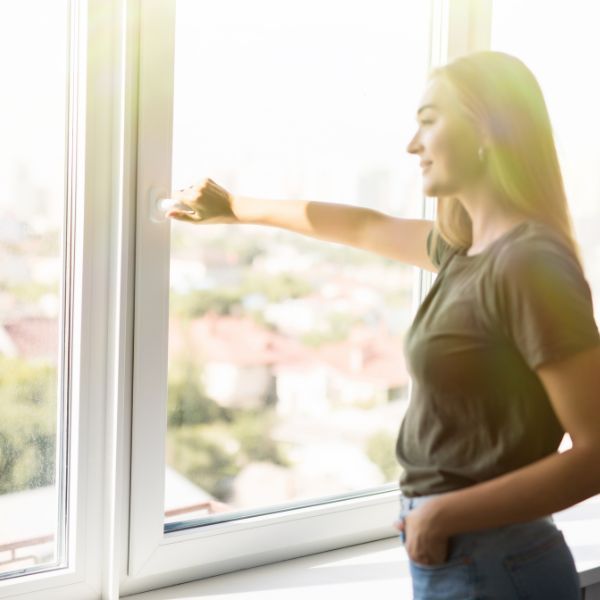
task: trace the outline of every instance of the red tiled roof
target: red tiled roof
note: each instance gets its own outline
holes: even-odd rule
[[[175,354],[192,352],[201,356],[206,360],[230,362],[240,366],[265,365],[300,360],[311,361],[310,355],[304,347],[297,341],[264,328],[248,317],[220,316],[210,312],[203,317],[189,321],[185,325],[179,320],[171,319],[169,329],[169,352]]]
[[[297,340],[268,330],[247,317],[221,316],[214,314],[208,314],[203,317],[184,323],[175,319],[170,320],[169,349],[170,354],[197,355],[208,361],[225,361],[239,366],[270,365],[275,368],[290,367],[302,370],[312,368],[319,364],[332,368],[347,377],[359,380],[375,380],[379,383],[391,386],[399,386],[408,383],[408,375],[403,357],[401,338],[391,336],[384,331],[366,327],[355,329],[346,341],[325,345],[315,350],[305,346]],[[355,362],[357,353],[363,354],[357,368]]]
[[[56,363],[58,359],[58,324],[57,319],[44,317],[25,317],[15,321],[4,323],[3,327],[15,346],[18,356],[27,359],[47,359],[53,363]]]
[[[348,339],[341,342],[326,345],[319,349],[320,358],[348,378],[360,380],[375,380],[390,386],[401,386],[408,383],[409,378],[403,354],[402,338],[397,336],[391,336],[383,329],[365,327],[356,327],[351,333]]]
[[[212,313],[187,322],[171,318],[169,334],[169,353],[199,356],[202,360],[227,362],[240,366],[271,366],[275,368],[291,368],[307,370],[320,364],[334,369],[346,377],[358,380],[374,380],[390,386],[399,386],[408,383],[408,375],[403,355],[401,338],[389,335],[385,330],[366,327],[355,328],[347,340],[322,346],[317,349],[308,348],[297,340],[262,327],[249,317],[221,316]],[[58,356],[58,324],[56,319],[41,317],[28,317],[4,324],[4,329],[15,346],[18,356],[28,359],[47,359],[56,364]]]

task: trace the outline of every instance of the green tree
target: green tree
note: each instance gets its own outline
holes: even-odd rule
[[[230,430],[233,437],[240,445],[241,461],[245,464],[262,461],[284,466],[289,466],[289,462],[282,448],[272,438],[271,434],[275,421],[275,417],[272,410],[263,409],[259,411],[234,411]]]
[[[198,290],[184,294],[171,294],[171,304],[173,312],[183,317],[196,318],[201,316],[209,312],[213,312],[219,315],[228,315],[233,314],[242,306],[243,293],[241,289],[231,288],[220,288],[216,290]]]
[[[275,275],[258,275],[249,271],[246,276],[241,285],[242,295],[245,296],[251,294],[261,294],[267,298],[270,302],[280,302],[284,300],[303,297],[310,294],[315,287],[304,278],[288,273],[279,273]]]
[[[7,493],[54,484],[57,408],[56,402],[57,382],[57,369],[49,365],[31,364],[20,359],[9,359],[0,357],[0,413],[2,417],[0,424],[0,493]]]
[[[280,302],[287,299],[303,297],[311,293],[314,288],[309,282],[304,279],[285,273],[274,275],[258,275],[249,271],[239,285],[205,290],[197,290],[184,294],[171,293],[171,304],[173,311],[181,317],[196,318],[201,316],[210,311],[220,315],[244,314],[243,299],[251,295],[261,295],[271,302]]]
[[[170,428],[167,435],[167,462],[180,473],[205,491],[223,502],[227,502],[232,489],[233,480],[242,469],[251,462],[263,461],[284,466],[289,464],[282,450],[271,438],[270,433],[273,421],[271,414],[248,411],[233,411],[232,423],[222,422],[188,424]]]
[[[167,462],[188,479],[193,482],[212,496],[222,501],[227,501],[231,488],[231,483],[239,469],[237,457],[235,451],[227,448],[227,444],[211,433],[210,427],[200,424],[184,426],[170,429],[167,434]]]
[[[396,437],[385,430],[381,430],[371,436],[367,441],[366,450],[368,458],[379,467],[388,482],[397,481],[401,473],[401,469],[395,457],[395,445]]]
[[[167,412],[168,427],[180,427],[184,425],[191,425],[201,423],[210,423],[216,421],[229,421],[231,417],[230,412],[222,407],[206,394],[202,380],[203,365],[183,358],[172,362],[169,374]]]
[[[317,347],[329,343],[336,343],[346,340],[355,325],[361,322],[361,318],[351,316],[344,313],[332,313],[328,315],[327,328],[323,329],[309,331],[300,338],[304,345],[311,347]]]

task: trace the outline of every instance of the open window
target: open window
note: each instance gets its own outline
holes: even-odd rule
[[[417,165],[399,160],[415,126],[413,117],[431,61],[431,4],[400,4],[388,0],[349,2],[205,1],[143,2],[141,18],[141,56],[133,427],[131,576],[140,577],[186,568],[197,577],[390,536],[398,502],[398,469],[394,460],[394,441],[408,396],[408,378],[402,354],[402,336],[410,321],[416,280],[412,268],[359,251],[260,226],[195,226],[151,220],[152,202],[159,195],[209,176],[238,194],[279,199],[303,198],[350,203],[405,216],[419,217],[423,211]]]

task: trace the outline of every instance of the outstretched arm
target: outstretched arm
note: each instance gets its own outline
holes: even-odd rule
[[[173,194],[173,198],[194,209],[195,213],[173,210],[168,213],[169,217],[193,223],[229,223],[265,225],[284,229],[322,240],[355,247],[433,271],[437,270],[427,256],[426,241],[433,224],[426,220],[396,218],[372,209],[344,204],[299,200],[278,200],[254,198],[230,194],[211,180],[206,181]]]
[[[433,222],[425,220],[397,218],[372,209],[343,204],[300,200],[267,200],[233,196],[233,211],[241,222],[268,225],[283,228],[315,238],[351,246],[433,271],[436,270],[427,256],[426,241]]]

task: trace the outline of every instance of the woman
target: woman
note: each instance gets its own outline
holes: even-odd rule
[[[259,200],[231,195],[210,180],[174,194],[193,214],[173,208],[167,216],[197,223],[251,223],[280,227],[320,239],[347,244],[437,272],[435,283],[423,302],[406,337],[406,354],[413,382],[412,397],[397,440],[397,456],[403,468],[400,530],[409,556],[415,599],[521,598],[562,599],[580,598],[578,579],[572,556],[550,515],[600,492],[600,403],[599,399],[600,347],[589,287],[584,277],[572,231],[550,123],[542,93],[532,73],[517,59],[503,53],[484,52],[462,57],[432,73],[417,113],[418,128],[407,149],[421,160],[424,195],[438,198],[437,221],[399,219],[365,208],[316,202]],[[565,431],[571,435],[572,448],[560,454],[556,451]]]

